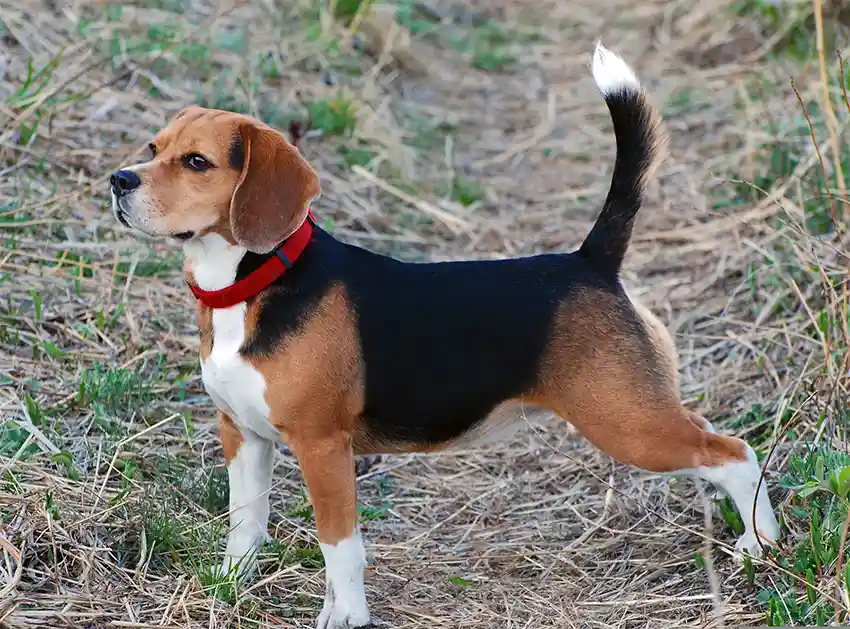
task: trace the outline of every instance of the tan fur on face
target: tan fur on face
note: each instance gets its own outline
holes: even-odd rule
[[[139,176],[141,183],[137,189],[119,201],[131,226],[154,236],[168,236],[188,232],[198,235],[216,232],[232,244],[239,244],[252,251],[265,253],[291,234],[304,219],[310,202],[318,196],[320,189],[318,177],[296,149],[278,132],[257,120],[240,114],[191,106],[182,111],[151,141],[156,155],[148,162],[126,168]],[[198,154],[213,166],[202,172],[187,167],[187,158]],[[232,164],[231,152],[235,144],[242,164]]]
[[[190,231],[197,233],[215,230],[225,237],[229,236],[229,204],[241,172],[229,166],[229,150],[242,116],[192,107],[183,111],[150,142],[156,149],[156,154],[149,162],[128,168],[141,178],[141,186],[127,199],[129,219],[132,225],[154,235],[168,235]],[[204,172],[196,172],[186,167],[184,158],[194,153],[200,154],[215,166]]]

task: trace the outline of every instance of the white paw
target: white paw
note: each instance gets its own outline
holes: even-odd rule
[[[763,554],[762,545],[765,549],[774,546],[779,536],[778,524],[774,521],[766,526],[761,528],[757,540],[755,532],[749,531],[745,532],[737,541],[735,545],[735,558],[739,563],[743,561],[743,555],[745,551],[753,558],[761,558]]]
[[[326,594],[323,607],[317,622],[317,629],[356,629],[370,626],[370,613],[364,602],[354,608],[335,597],[332,588]]]
[[[220,569],[222,574],[231,574],[244,581],[252,577],[256,570],[257,564],[257,555],[264,538],[235,535],[231,535],[224,556]]]

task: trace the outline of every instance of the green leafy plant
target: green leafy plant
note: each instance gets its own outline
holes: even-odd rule
[[[796,522],[795,529],[807,530],[807,535],[796,541],[791,551],[777,556],[776,561],[786,572],[775,574],[771,587],[765,587],[756,597],[766,608],[766,620],[769,626],[784,626],[796,624],[823,626],[835,615],[834,604],[823,594],[834,592],[834,573],[838,562],[842,532],[850,504],[850,454],[827,447],[819,447],[801,455],[792,456],[780,485],[794,493],[790,514]],[[850,553],[850,547],[845,547],[842,563],[846,568]]]

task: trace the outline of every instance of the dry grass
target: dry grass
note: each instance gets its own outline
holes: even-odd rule
[[[753,13],[738,17],[724,2],[440,1],[412,17],[417,67],[396,64],[402,53],[364,54],[341,22],[299,3],[259,2],[221,8],[204,0],[162,0],[129,6],[0,0],[0,475],[0,622],[12,627],[309,627],[320,603],[324,583],[297,465],[281,452],[273,497],[274,544],[266,550],[260,577],[244,591],[203,590],[203,576],[221,548],[226,500],[212,405],[201,386],[191,299],[181,279],[179,253],[118,230],[108,210],[106,175],[139,151],[172,114],[191,103],[243,108],[279,127],[307,112],[324,131],[308,134],[303,151],[323,175],[324,194],[314,212],[343,240],[410,259],[497,257],[571,249],[584,237],[607,189],[615,149],[607,112],[589,77],[589,53],[596,37],[631,60],[666,116],[674,145],[640,218],[624,277],[633,292],[668,322],[680,348],[683,401],[771,456],[766,478],[790,528],[785,553],[808,531],[800,500],[777,486],[778,474],[815,442],[845,450],[847,412],[847,238],[818,232],[829,216],[818,156],[788,78],[793,77],[810,112],[825,171],[833,178],[847,120],[834,59],[827,50],[828,94],[837,105],[834,124],[825,126],[817,58],[789,55],[812,13],[807,5],[766,31]],[[710,530],[704,526],[702,499],[691,482],[670,481],[616,464],[557,423],[531,426],[502,448],[456,455],[386,457],[362,475],[359,485],[371,562],[366,593],[382,627],[697,627],[760,624],[765,610],[755,594],[782,581],[783,569],[771,561],[756,564],[755,588],[728,555],[734,534],[715,508]],[[835,587],[834,567],[823,566],[814,580],[815,598],[846,604],[846,587]],[[696,557],[708,539],[714,549],[708,572]],[[842,199],[833,210],[847,217]]]

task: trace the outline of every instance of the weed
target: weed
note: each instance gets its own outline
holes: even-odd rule
[[[489,72],[499,72],[506,71],[516,64],[517,60],[516,51],[520,44],[536,41],[538,37],[535,30],[520,30],[514,27],[491,21],[485,21],[472,27],[453,32],[448,35],[448,40],[451,46],[470,55],[472,65],[481,70]]]
[[[51,455],[51,460],[66,472],[68,478],[75,481],[79,481],[81,477],[80,473],[74,465],[73,456],[70,452],[65,451],[61,451]]]
[[[172,476],[172,483],[180,489],[182,493],[213,516],[220,515],[227,512],[229,507],[229,487],[227,471],[224,467],[215,467],[206,472],[190,476],[184,467],[177,476]]]
[[[487,71],[503,71],[517,60],[511,48],[512,36],[502,27],[490,24],[476,30],[472,39],[472,62],[475,67]]]
[[[373,152],[367,148],[359,146],[351,146],[341,145],[338,149],[339,154],[342,156],[344,164],[349,168],[356,165],[363,167],[367,167],[369,163],[373,160],[375,156]]]
[[[307,522],[311,522],[313,519],[313,506],[305,496],[301,503],[287,512],[287,517],[297,517],[302,519]]]
[[[185,527],[178,516],[177,505],[167,501],[165,505],[158,501],[148,498],[143,502],[142,511],[143,531],[149,555],[153,560],[154,565],[161,567],[166,567],[178,561],[180,552],[186,547],[188,540]]]
[[[30,289],[30,294],[33,300],[34,312],[34,318],[36,322],[40,322],[42,315],[42,303],[43,299],[40,293],[33,289]]]
[[[150,382],[137,370],[108,367],[99,363],[91,369],[84,369],[80,377],[77,400],[80,405],[89,406],[96,403],[109,410],[133,410],[148,403],[152,396]]]
[[[457,202],[464,206],[470,206],[484,199],[485,195],[485,189],[477,181],[460,178],[455,178],[452,183],[451,192],[451,199]]]
[[[298,565],[308,569],[318,570],[324,567],[324,558],[318,545],[297,540],[287,543],[272,538],[264,544],[263,552],[273,555],[277,566],[281,568]]]
[[[357,121],[356,117],[357,107],[356,103],[342,95],[333,98],[318,100],[308,104],[307,106],[312,123],[315,128],[321,130],[327,135],[343,135],[350,136],[355,129]]]
[[[45,425],[43,412],[38,402],[27,392],[24,397],[25,406],[30,420],[33,425],[42,427]]]
[[[735,535],[740,535],[744,533],[745,527],[741,515],[739,514],[732,501],[727,495],[716,502],[722,518],[727,525]]]
[[[24,446],[27,442],[30,433],[21,427],[11,419],[6,419],[0,425],[0,455],[7,457],[11,457],[17,454]],[[20,459],[25,460],[39,452],[38,445],[31,441],[20,454]]]
[[[336,0],[335,7],[335,16],[339,19],[346,21],[350,20],[360,11],[366,11],[373,0]]]
[[[178,253],[160,254],[155,254],[151,253],[149,257],[137,262],[133,270],[134,275],[138,277],[147,277],[158,278],[167,277],[181,270],[182,266],[182,258]],[[119,262],[116,266],[116,282],[120,284],[124,282],[126,277],[131,268],[131,262]]]
[[[795,173],[802,161],[810,154],[811,138],[809,124],[802,112],[789,122],[765,125],[764,131],[775,138],[761,147],[754,157],[759,170],[750,182],[735,184],[736,199],[721,202],[718,207],[725,207],[747,199],[754,202],[762,199],[765,193],[780,185]],[[816,168],[805,172],[802,176],[798,187],[799,195],[795,200],[803,210],[806,228],[814,235],[826,235],[834,230],[826,191],[820,170]],[[818,103],[808,102],[806,107],[817,137],[826,137],[824,116]],[[842,168],[845,173],[850,167],[850,152],[845,150],[842,154]]]
[[[225,574],[218,564],[214,562],[207,563],[199,564],[195,567],[194,574],[201,588],[205,595],[210,596],[230,605],[235,605],[238,597],[238,581],[235,570]]]
[[[45,511],[50,519],[56,521],[61,521],[61,513],[59,505],[57,504],[51,491],[45,492],[44,505]]]
[[[38,103],[44,89],[51,83],[54,73],[62,59],[62,53],[60,52],[39,69],[35,69],[32,57],[28,59],[26,76],[18,89],[7,97],[6,104],[17,113],[22,113]],[[42,119],[51,106],[58,104],[62,99],[53,96],[43,100],[42,104],[37,105],[34,112],[20,123],[18,130],[18,144],[25,146],[30,146],[36,138],[36,134]]]
[[[468,588],[472,587],[476,584],[472,581],[463,577],[458,576],[454,576],[446,579],[447,582],[458,587],[463,588]]]
[[[764,588],[757,597],[766,609],[766,619],[769,626],[796,624],[823,626],[835,615],[833,605],[823,597],[822,592],[832,593],[834,586],[834,573],[838,558],[843,526],[847,517],[850,494],[850,454],[821,446],[802,455],[792,455],[780,485],[794,493],[790,514],[794,521],[794,530],[808,530],[806,536],[797,539],[790,553],[785,553],[775,558],[780,566],[797,578],[781,573],[776,576],[771,587]],[[850,555],[848,546],[842,563],[846,566]],[[850,580],[845,585],[850,587]]]
[[[359,510],[361,523],[367,523],[367,522],[383,518],[390,508],[390,505],[383,505],[379,507],[369,507],[371,506],[360,505]]]
[[[209,473],[203,486],[203,490],[201,499],[198,503],[205,509],[212,514],[217,515],[227,512],[229,505],[229,483],[227,473],[223,468],[215,468]]]
[[[688,88],[684,88],[677,91],[670,96],[664,106],[662,115],[666,118],[672,118],[684,112],[692,110],[694,93],[692,89]]]
[[[814,33],[814,18],[810,11],[802,10],[803,5],[796,6],[793,2],[779,3],[768,0],[739,0],[730,6],[737,16],[752,16],[760,22],[765,32],[776,33],[785,31],[784,36],[772,48],[771,54],[791,58],[802,62],[816,57],[817,49]],[[824,40],[826,50],[834,50],[841,26],[838,19],[825,19]],[[823,4],[828,8],[828,3]]]

